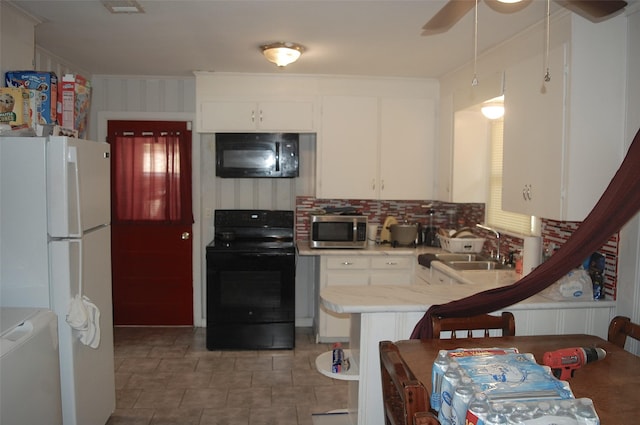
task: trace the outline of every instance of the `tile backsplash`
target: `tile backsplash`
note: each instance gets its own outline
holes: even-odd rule
[[[296,240],[309,240],[309,214],[320,209],[331,207],[336,208],[349,206],[358,209],[362,214],[367,216],[369,223],[381,225],[389,215],[400,220],[406,220],[410,222],[418,222],[424,226],[432,225],[437,227],[454,228],[465,226],[473,226],[484,221],[484,204],[463,204],[445,203],[437,201],[386,201],[378,200],[330,199],[318,199],[313,197],[297,196],[296,201]],[[431,208],[434,212],[433,217],[428,214]]]
[[[296,240],[305,241],[309,240],[309,213],[328,207],[354,207],[367,216],[370,223],[381,225],[388,215],[411,222],[418,222],[425,226],[431,225],[441,228],[473,227],[478,223],[484,223],[485,205],[481,203],[459,204],[436,201],[401,201],[338,199],[319,199],[309,196],[297,196],[296,201]],[[615,233],[598,252],[605,256],[605,290],[607,299],[616,300],[618,250],[619,234]],[[581,222],[563,222],[546,219],[541,219],[542,246],[548,248],[557,248],[564,244]],[[523,239],[511,234],[501,234],[501,256],[523,249]],[[489,254],[497,249],[496,239],[482,229],[475,228],[474,233],[487,238],[482,253]],[[435,212],[431,218],[428,212],[431,208]]]

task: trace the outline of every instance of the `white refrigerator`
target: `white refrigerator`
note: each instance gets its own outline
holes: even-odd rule
[[[0,424],[5,425],[61,425],[62,421],[57,324],[57,316],[50,310],[34,308],[0,307]]]
[[[48,137],[0,137],[0,306],[48,308],[58,316],[59,350],[63,425],[104,425],[115,408],[115,394],[110,237],[110,147],[107,143],[52,136]]]

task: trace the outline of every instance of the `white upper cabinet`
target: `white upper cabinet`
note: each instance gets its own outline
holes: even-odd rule
[[[544,84],[544,93],[541,89],[543,81],[543,56],[533,57],[507,69],[506,76],[503,156],[502,206],[504,210],[543,217],[560,219],[562,198],[563,139],[563,104],[565,95],[564,54],[564,45],[550,51],[550,69],[554,71],[551,80]]]
[[[381,98],[380,103],[380,139],[379,194],[380,199],[401,200],[420,200],[431,199],[433,195],[433,187],[434,171],[432,166],[435,146],[435,102],[429,99],[413,98]]]
[[[317,152],[318,158],[318,171],[316,196],[320,198],[337,198],[370,199],[377,198],[378,130],[378,100],[374,97],[327,96],[322,98],[322,108],[321,145]]]
[[[433,169],[435,100],[415,97],[371,96],[324,96],[322,100],[322,122],[321,141],[318,151],[318,168],[316,197],[322,198],[381,199],[392,200],[421,200],[431,198],[433,191]]]
[[[284,131],[307,132],[314,130],[313,102],[303,100],[263,101],[259,102],[253,101],[219,100],[203,101],[199,106],[199,130],[205,132],[230,131]]]
[[[505,102],[503,180],[503,209],[557,220],[582,221],[594,206],[617,169],[623,157],[624,135],[624,113],[626,69],[626,28],[618,17],[596,24],[572,15],[569,41],[550,50],[549,65],[551,80],[543,85],[544,57],[542,53],[507,68],[505,79]]]
[[[251,132],[255,131],[278,132],[317,132],[316,106],[317,100],[317,77],[252,74],[244,74],[196,72],[196,131],[201,132]]]

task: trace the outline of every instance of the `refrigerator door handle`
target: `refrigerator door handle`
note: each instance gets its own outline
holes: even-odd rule
[[[80,183],[78,161],[77,150],[75,146],[69,146],[68,153],[68,166],[73,169],[73,179],[71,183],[73,186],[69,188],[69,206],[70,214],[73,210],[72,207],[75,207],[75,217],[73,216],[69,217],[69,225],[70,237],[82,237],[81,209],[80,190]],[[70,204],[75,203],[75,206]]]

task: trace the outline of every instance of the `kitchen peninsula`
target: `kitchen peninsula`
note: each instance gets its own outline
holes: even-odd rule
[[[352,368],[358,368],[358,380],[349,380],[348,409],[352,424],[383,425],[381,388],[378,347],[379,341],[408,339],[416,324],[431,305],[446,303],[484,290],[517,282],[518,276],[512,271],[476,271],[459,273],[460,283],[436,284],[427,284],[419,279],[407,285],[334,286],[322,288],[319,293],[320,301],[325,309],[342,314],[350,314],[351,320],[349,338]],[[539,294],[505,309],[516,315],[516,335],[567,334],[585,333],[606,338],[608,323],[615,311],[615,301],[553,301]],[[434,262],[432,266],[455,277],[456,273],[442,264]],[[322,252],[320,256],[347,255],[344,251]],[[394,252],[392,249],[378,251],[382,257],[390,258],[386,252]],[[334,375],[335,379],[341,379],[340,375]],[[357,253],[348,253],[355,257]]]

